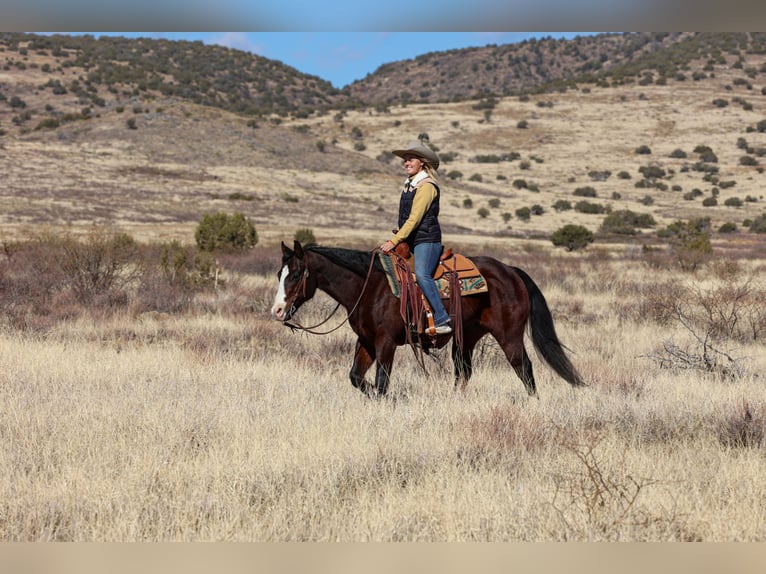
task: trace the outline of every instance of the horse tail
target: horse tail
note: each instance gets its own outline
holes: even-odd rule
[[[512,267],[517,274],[521,277],[527,289],[530,303],[530,308],[529,326],[533,343],[535,348],[549,366],[562,378],[573,386],[585,386],[584,382],[566,354],[564,345],[560,341],[555,330],[553,318],[545,298],[537,285],[527,273],[520,268]]]

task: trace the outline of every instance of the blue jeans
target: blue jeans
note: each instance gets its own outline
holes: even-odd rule
[[[434,324],[438,326],[449,321],[449,316],[446,311],[442,302],[439,291],[433,278],[433,274],[439,262],[439,258],[442,252],[442,243],[421,243],[414,246],[415,268],[416,281],[424,295],[433,309],[434,317]]]

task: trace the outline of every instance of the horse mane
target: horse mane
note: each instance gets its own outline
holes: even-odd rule
[[[362,277],[367,277],[370,266],[370,259],[374,254],[370,251],[365,251],[353,249],[323,246],[313,244],[304,247],[305,251],[318,253],[338,265],[349,270]],[[379,271],[383,271],[383,267],[376,256],[373,264],[373,268]]]

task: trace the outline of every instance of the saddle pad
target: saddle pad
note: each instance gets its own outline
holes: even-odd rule
[[[470,295],[489,291],[484,278],[470,260],[462,256],[456,255],[469,263],[461,262],[457,272],[460,285],[461,295]],[[401,291],[399,279],[397,275],[395,255],[389,254],[377,253],[394,296],[400,297]],[[450,294],[450,282],[448,273],[452,273],[450,265],[446,268],[440,263],[435,274],[436,285],[440,292],[442,298],[448,298]]]

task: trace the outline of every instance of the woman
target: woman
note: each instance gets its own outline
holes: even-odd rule
[[[449,316],[445,309],[433,276],[442,253],[441,230],[438,219],[440,193],[436,174],[440,161],[436,153],[419,141],[410,143],[406,149],[395,150],[391,153],[403,158],[405,171],[408,176],[400,198],[398,224],[399,228],[392,238],[382,244],[379,248],[384,252],[391,252],[399,243],[406,242],[414,255],[416,281],[432,309],[436,334],[448,334],[452,332]]]

